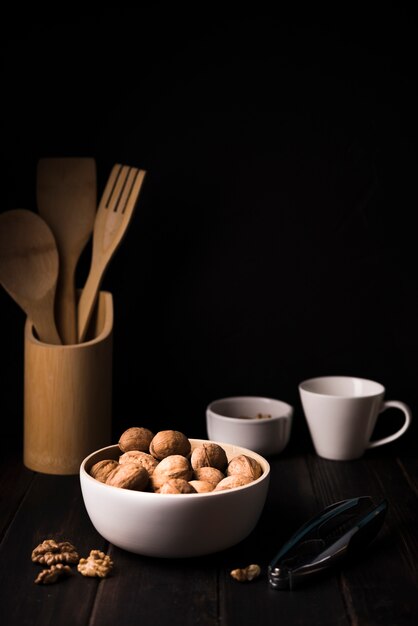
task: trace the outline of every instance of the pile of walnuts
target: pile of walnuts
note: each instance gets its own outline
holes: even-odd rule
[[[90,473],[93,478],[106,484],[122,488],[140,491],[148,491],[165,494],[203,493],[231,489],[245,485],[259,478],[263,472],[261,465],[253,458],[243,454],[236,456],[229,461],[225,451],[220,445],[210,442],[202,443],[192,450],[189,439],[181,432],[173,430],[163,430],[154,435],[149,429],[142,427],[131,427],[122,434],[118,443],[121,453],[119,460],[102,460],[92,466]]]
[[[113,567],[113,562],[111,558],[99,550],[91,550],[90,555],[86,558],[80,558],[76,548],[69,541],[58,542],[51,538],[49,538],[40,543],[37,547],[33,549],[31,557],[32,562],[48,566],[40,572],[34,582],[42,585],[52,584],[65,577],[71,576],[72,572],[70,565],[78,564],[77,569],[83,576],[104,578],[109,574]]]

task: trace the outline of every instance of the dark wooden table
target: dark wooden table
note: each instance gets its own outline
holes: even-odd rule
[[[20,454],[8,445],[3,449],[0,478],[0,623],[5,626],[19,625],[104,626],[143,624],[238,625],[254,624],[383,625],[400,626],[418,624],[418,462],[412,441],[409,451],[394,444],[368,452],[362,459],[351,462],[333,462],[320,459],[314,455],[309,444],[302,450],[291,444],[283,454],[271,459],[272,473],[268,499],[262,516],[254,532],[237,546],[218,554],[186,560],[161,560],[134,555],[109,545],[93,528],[85,510],[77,476],[61,477],[34,473],[23,466]],[[269,587],[266,575],[267,565],[279,547],[301,523],[330,503],[358,495],[370,495],[378,501],[387,497],[389,507],[383,529],[361,557],[346,563],[336,571],[302,588],[292,591],[275,591]],[[31,550],[47,537],[70,540],[76,545],[81,555],[86,556],[93,547],[110,553],[115,563],[113,575],[106,580],[86,579],[77,573],[57,584],[46,586],[35,585],[34,580],[41,566],[31,563]],[[229,576],[230,569],[258,562],[263,567],[260,578],[250,583],[238,583]]]

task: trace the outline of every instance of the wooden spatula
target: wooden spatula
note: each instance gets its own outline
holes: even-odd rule
[[[41,341],[52,344],[62,344],[54,320],[54,302],[58,273],[58,254],[54,238],[50,229],[41,217],[30,211],[22,209],[16,209],[0,214],[0,281],[4,288],[21,307],[32,322]]]
[[[75,286],[75,271],[80,255],[92,233],[97,206],[96,164],[93,158],[49,158],[39,160],[37,172],[37,201],[39,213],[48,224],[53,232],[59,253],[60,265],[56,297],[55,312],[58,329],[64,344],[73,344],[77,342],[77,326]]]

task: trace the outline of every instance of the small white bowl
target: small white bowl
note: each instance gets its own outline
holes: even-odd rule
[[[224,441],[248,448],[260,454],[267,456],[280,453],[286,446],[290,437],[293,414],[293,407],[285,402],[275,399],[252,396],[238,396],[216,400],[209,404],[206,410],[206,422],[208,437],[211,439]],[[258,414],[271,416],[269,417],[257,418]]]
[[[127,490],[103,484],[90,476],[89,471],[93,464],[103,459],[117,459],[121,453],[117,445],[106,447],[90,454],[82,463],[80,469],[81,489],[88,514],[95,528],[102,536],[113,544],[128,551],[154,557],[195,557],[220,551],[238,543],[250,534],[259,520],[267,495],[270,473],[269,463],[261,456],[247,449],[228,444],[220,443],[227,455],[228,460],[240,454],[245,454],[257,459],[263,470],[262,476],[248,485],[224,491],[190,494],[163,494]],[[207,440],[190,439],[192,449]]]

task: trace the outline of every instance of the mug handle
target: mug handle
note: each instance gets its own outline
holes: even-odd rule
[[[379,412],[379,414],[391,407],[400,409],[404,413],[405,417],[405,421],[401,428],[393,434],[384,438],[370,442],[369,443],[368,448],[373,448],[393,441],[403,435],[409,427],[411,423],[412,419],[412,414],[410,409],[405,403],[398,401],[392,400],[394,401],[386,401],[382,404],[382,408]]]

